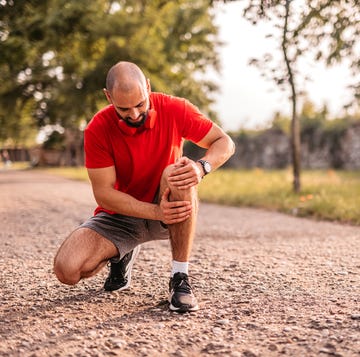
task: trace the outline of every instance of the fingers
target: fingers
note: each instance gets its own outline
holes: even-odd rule
[[[196,185],[200,182],[197,177],[193,177],[189,178],[180,179],[177,181],[173,181],[171,182],[173,186],[177,187],[180,190],[185,190],[191,188],[191,187]]]
[[[184,207],[172,209],[166,213],[165,214],[165,222],[163,223],[169,224],[173,224],[182,222],[189,218],[191,216],[191,212],[192,210],[191,206],[186,206]]]
[[[175,166],[176,168],[180,167],[184,167],[183,166],[188,164],[190,161],[190,159],[184,156],[180,158],[175,162]]]
[[[169,201],[170,189],[167,188],[162,195],[162,199],[160,205],[163,217],[162,220],[165,224],[171,224],[183,222],[191,216],[192,208],[191,202],[187,201]]]
[[[171,188],[166,188],[164,192],[163,191],[162,200],[167,201],[169,201],[170,189]]]
[[[191,214],[192,208],[191,202],[187,201],[174,201],[172,202],[167,202],[167,203],[164,208],[164,215],[168,218],[181,218]]]
[[[169,176],[168,179],[171,184],[182,190],[188,189],[193,186],[199,184],[201,180],[201,173],[197,165],[191,160],[185,157],[181,157],[177,162],[174,169]]]

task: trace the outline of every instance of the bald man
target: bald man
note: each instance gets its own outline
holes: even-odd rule
[[[109,70],[104,91],[109,105],[96,113],[86,128],[84,136],[85,162],[95,198],[98,205],[90,218],[68,236],[60,247],[54,260],[54,272],[61,282],[72,285],[84,278],[92,277],[110,261],[110,271],[104,285],[105,291],[124,290],[130,286],[132,268],[141,244],[152,240],[169,239],[171,244],[172,264],[169,286],[169,309],[178,312],[198,311],[199,305],[190,285],[188,274],[188,266],[195,232],[198,209],[197,187],[203,177],[222,165],[234,153],[234,143],[224,131],[201,113],[195,106],[185,99],[158,93],[152,93],[149,81],[138,66],[129,62],[119,62]],[[202,159],[195,161],[182,155],[184,139],[190,140],[207,151]]]

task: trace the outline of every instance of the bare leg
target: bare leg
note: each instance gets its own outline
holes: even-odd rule
[[[190,257],[196,226],[196,222],[198,211],[198,205],[197,188],[193,187],[187,190],[180,190],[173,186],[167,181],[167,178],[169,167],[164,172],[161,183],[160,190],[160,196],[168,186],[171,190],[170,197],[171,200],[184,200],[191,201],[193,207],[191,216],[185,221],[180,223],[169,225],[171,243],[173,260],[181,262],[188,262]]]
[[[169,307],[171,311],[182,312],[197,311],[199,307],[197,300],[193,293],[188,280],[188,266],[195,232],[198,209],[198,204],[197,187],[192,187],[185,190],[180,190],[173,185],[168,180],[168,175],[173,169],[172,164],[164,170],[161,182],[160,189],[160,195],[166,188],[170,188],[170,201],[176,200],[185,201],[190,201],[192,204],[191,216],[184,221],[180,223],[169,225],[170,237],[172,249],[172,255],[173,259],[172,266],[172,271],[169,286]]]
[[[72,233],[63,243],[57,253],[54,260],[54,271],[58,279],[63,283],[73,285],[80,281],[80,279],[89,277],[94,275],[106,264],[108,259],[109,259],[119,254],[114,244],[99,234],[92,230],[87,228],[79,228]]]

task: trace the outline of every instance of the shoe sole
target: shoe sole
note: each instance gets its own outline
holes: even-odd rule
[[[199,306],[198,304],[194,306],[186,305],[187,304],[182,305],[179,307],[174,306],[171,302],[172,298],[172,295],[170,295],[168,300],[169,304],[169,309],[174,312],[182,313],[198,311],[199,310]]]
[[[180,307],[177,307],[173,306],[170,302],[169,308],[171,311],[181,313],[192,312],[200,310],[198,305],[191,307],[187,306],[189,305],[184,305]]]
[[[129,288],[131,283],[131,279],[132,269],[135,261],[139,253],[141,248],[140,245],[139,245],[134,248],[132,256],[130,261],[128,265],[127,274],[125,274],[126,279],[127,278],[127,284],[118,289],[112,291],[119,291],[119,292]]]

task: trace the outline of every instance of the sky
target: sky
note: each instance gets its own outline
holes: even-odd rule
[[[242,17],[242,1],[236,1],[223,4],[218,6],[216,22],[219,27],[219,39],[225,43],[220,51],[220,56],[222,69],[221,74],[213,77],[220,87],[220,92],[215,96],[216,101],[214,108],[217,112],[224,129],[228,131],[235,131],[241,128],[255,129],[263,127],[270,123],[275,112],[280,112],[289,115],[291,109],[287,94],[277,89],[273,83],[261,77],[259,69],[248,64],[249,59],[253,57],[260,58],[268,50],[276,51],[276,45],[264,36],[274,30],[270,24],[262,24],[254,26]],[[308,98],[320,109],[326,103],[331,114],[340,115],[344,104],[352,98],[346,87],[350,80],[350,75],[346,65],[328,68],[323,64],[316,64],[309,60],[301,66],[301,73],[311,74],[311,81],[307,83],[305,89],[308,94]]]

